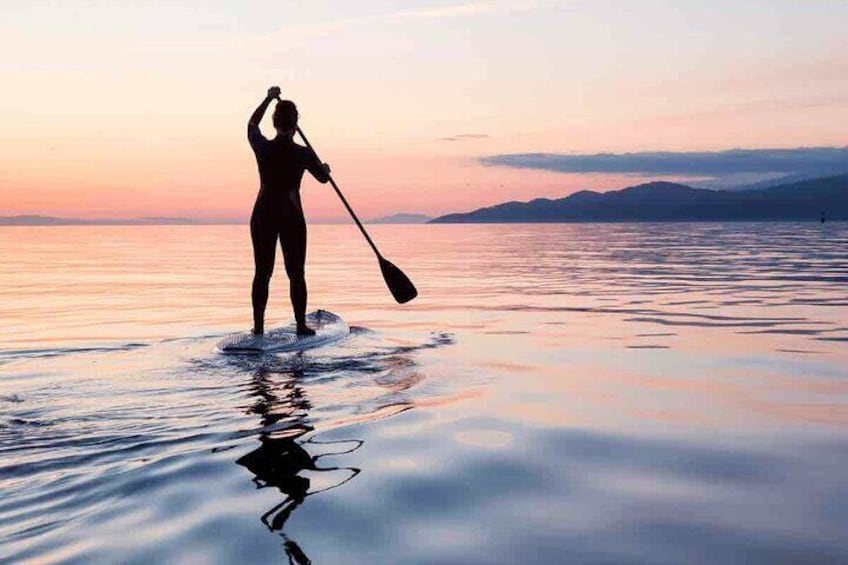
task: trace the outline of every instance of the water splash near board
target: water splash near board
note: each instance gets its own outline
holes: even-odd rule
[[[216,349],[220,352],[226,354],[256,354],[300,351],[319,347],[333,343],[345,338],[349,333],[349,328],[347,324],[340,316],[325,310],[318,310],[306,315],[306,324],[317,333],[312,336],[297,336],[295,324],[284,327],[271,329],[262,335],[255,335],[250,332],[242,332],[228,335],[217,344]]]

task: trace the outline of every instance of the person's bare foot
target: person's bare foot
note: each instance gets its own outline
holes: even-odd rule
[[[304,324],[302,325],[298,325],[296,332],[298,336],[312,336],[316,334],[316,332]]]
[[[255,327],[251,330],[252,335],[256,336],[260,336],[264,334],[264,328],[260,327],[259,328]]]

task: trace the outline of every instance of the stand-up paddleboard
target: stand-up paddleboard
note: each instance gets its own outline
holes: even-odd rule
[[[286,327],[272,329],[261,335],[255,335],[250,332],[244,332],[232,334],[226,337],[217,344],[217,350],[225,354],[249,354],[272,353],[300,351],[320,347],[341,340],[349,334],[349,327],[343,319],[334,313],[323,310],[318,310],[306,315],[306,324],[317,333],[312,336],[297,336],[295,324]]]

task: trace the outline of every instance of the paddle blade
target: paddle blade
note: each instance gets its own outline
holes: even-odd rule
[[[389,261],[382,257],[379,257],[379,265],[386,283],[394,298],[398,303],[402,304],[410,301],[416,297],[418,293],[414,285],[406,275],[397,267]]]

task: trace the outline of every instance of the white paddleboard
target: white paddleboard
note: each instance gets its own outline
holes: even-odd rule
[[[341,340],[349,334],[349,327],[343,319],[334,313],[323,310],[318,310],[306,315],[306,324],[317,333],[312,336],[297,336],[295,325],[269,330],[262,335],[255,335],[250,332],[243,332],[228,335],[217,344],[217,351],[226,354],[249,354],[272,353],[300,351],[320,347]]]

